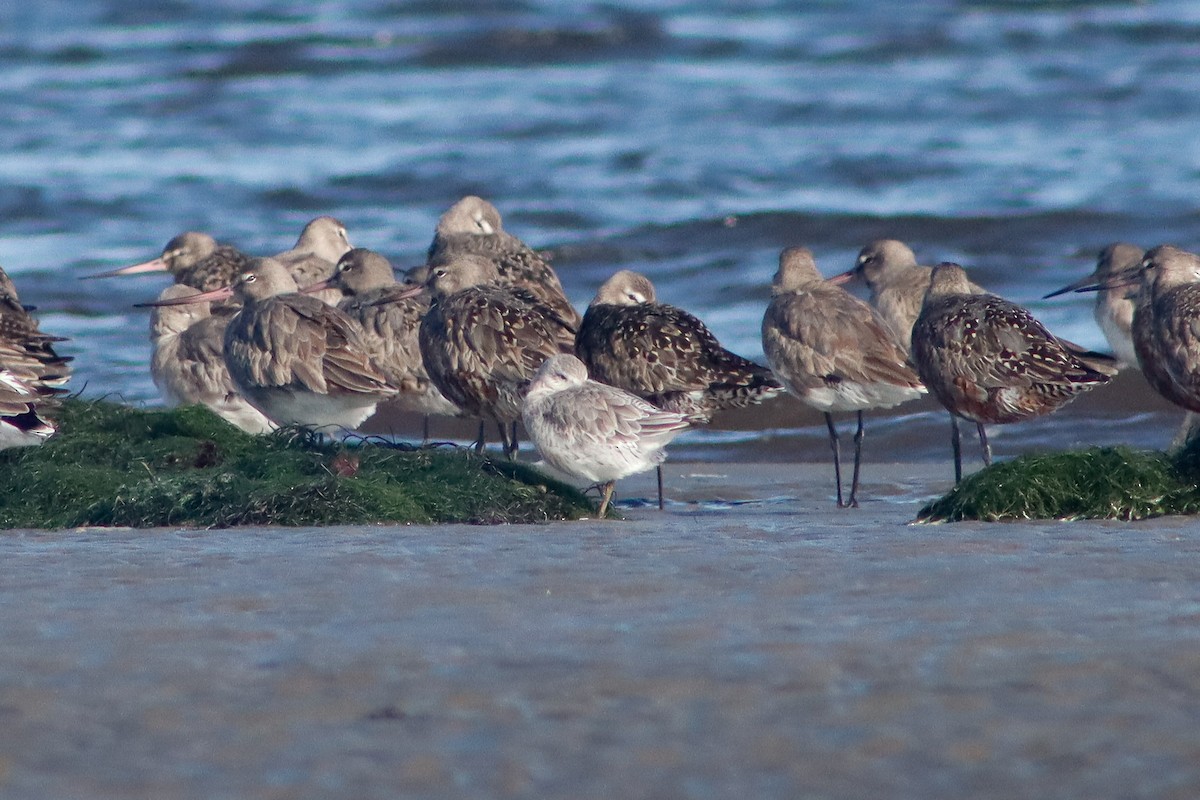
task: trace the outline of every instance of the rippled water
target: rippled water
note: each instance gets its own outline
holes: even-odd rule
[[[149,258],[182,229],[202,229],[255,253],[285,250],[308,218],[328,212],[347,222],[354,244],[380,250],[401,264],[420,260],[440,211],[464,193],[484,194],[504,212],[506,227],[537,247],[551,248],[569,296],[582,306],[611,271],[633,267],[655,279],[662,299],[694,310],[731,348],[759,357],[758,329],[778,251],[788,244],[807,244],[827,274],[843,271],[865,241],[885,235],[908,240],[926,264],[951,258],[974,268],[978,282],[1029,306],[1057,332],[1093,347],[1104,345],[1085,298],[1036,299],[1091,268],[1095,252],[1109,240],[1200,245],[1195,197],[1200,170],[1200,6],[1192,2],[930,2],[903,10],[871,2],[809,3],[803,11],[781,2],[582,4],[522,2],[170,2],[147,9],[141,1],[74,3],[61,1],[0,10],[0,261],[43,315],[43,328],[73,338],[63,349],[77,356],[76,389],[156,403],[147,369],[146,314],[130,305],[158,294],[161,278],[79,283],[79,275]],[[1019,441],[1165,443],[1178,417],[1129,381],[1098,417],[1086,409],[1011,429]],[[776,412],[769,420],[691,435],[694,448],[790,443],[824,436],[813,420]],[[924,405],[872,427],[910,454],[945,455],[928,434],[945,419]]]

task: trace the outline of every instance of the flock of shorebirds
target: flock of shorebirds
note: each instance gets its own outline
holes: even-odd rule
[[[176,281],[151,303],[152,377],[168,404],[203,404],[242,430],[259,435],[283,426],[354,430],[384,402],[421,414],[478,418],[477,452],[484,447],[486,423],[494,424],[507,457],[516,455],[518,419],[546,463],[560,472],[602,486],[601,517],[618,478],[659,466],[673,437],[726,409],[756,404],[785,390],[825,415],[833,456],[838,507],[857,506],[864,410],[891,408],[929,392],[951,413],[956,481],[963,474],[958,419],[975,422],[986,463],[990,463],[985,424],[1014,422],[1051,412],[1083,391],[1111,380],[1121,362],[1139,365],[1154,389],[1188,411],[1200,411],[1200,257],[1165,244],[1146,253],[1128,244],[1111,244],[1100,255],[1095,273],[1057,292],[1097,290],[1096,316],[1117,357],[1089,351],[1051,334],[1028,311],[973,284],[959,265],[919,266],[911,248],[896,240],[875,241],[863,249],[851,271],[823,278],[808,248],[784,249],[761,326],[766,367],[727,351],[695,315],[658,301],[647,277],[624,269],[603,282],[583,316],[569,303],[548,258],[505,230],[494,205],[471,195],[456,203],[439,219],[425,264],[400,274],[379,253],[351,246],[345,227],[331,216],[312,219],[291,250],[257,259],[201,233],[183,232],[152,261],[88,277],[167,271]],[[0,447],[39,443],[55,430],[44,413],[69,376],[67,365],[5,277],[0,315]],[[857,416],[850,492],[844,495],[836,414],[849,412]],[[869,304],[846,291],[842,285],[857,278],[869,287]]]

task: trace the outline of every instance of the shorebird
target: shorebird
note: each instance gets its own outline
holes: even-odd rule
[[[341,256],[352,249],[345,225],[332,216],[319,216],[307,223],[295,245],[289,250],[277,254],[272,257],[286,268],[298,286],[306,287],[331,277]],[[337,290],[323,290],[313,295],[332,305],[336,305],[342,296]]]
[[[587,366],[593,378],[635,394],[662,409],[682,414],[691,425],[707,424],[721,410],[757,404],[781,392],[783,388],[768,369],[726,350],[699,319],[678,307],[656,302],[655,287],[644,275],[623,269],[602,284],[585,314],[576,339],[576,354]],[[661,467],[658,472],[660,509],[662,505]]]
[[[833,452],[838,507],[857,507],[864,409],[890,408],[920,396],[926,391],[885,322],[869,305],[822,278],[811,252],[802,246],[783,250],[772,286],[772,298],[762,321],[763,350],[773,372],[791,394],[824,414]],[[853,474],[848,502],[843,503],[839,443],[833,412],[854,411],[857,417]]]
[[[363,342],[374,365],[398,393],[391,401],[404,410],[426,415],[457,416],[459,408],[443,396],[430,379],[422,360],[419,343],[420,323],[429,307],[428,293],[413,294],[412,288],[423,284],[427,276],[414,274],[403,283],[397,282],[391,263],[379,253],[363,248],[354,248],[339,258],[334,274],[328,279],[302,289],[305,294],[333,288],[343,295],[337,307],[358,322],[363,332]]]
[[[952,415],[956,483],[961,480],[962,469],[958,417],[976,422],[986,466],[992,463],[984,425],[1010,423],[1052,412],[1081,392],[1110,381],[1116,372],[1115,359],[1096,353],[1087,353],[1058,339],[1022,307],[990,294],[974,294],[963,267],[945,262],[934,269],[928,294],[912,332],[912,358],[926,387]]]
[[[439,219],[428,253],[427,264],[433,265],[464,254],[480,256],[491,260],[496,265],[500,282],[527,289],[576,331],[581,317],[565,296],[560,280],[544,256],[531,248],[518,238],[503,229],[500,214],[493,204],[477,196],[466,196],[449,208]]]
[[[870,291],[870,303],[884,320],[907,354],[911,352],[911,330],[921,310],[925,295],[930,283],[932,267],[918,265],[914,252],[902,241],[891,239],[882,239],[871,242],[861,250],[852,269],[829,279],[832,284],[841,285],[854,279],[861,279]],[[973,293],[987,293],[983,288],[971,283]]]
[[[543,459],[558,471],[602,485],[602,497],[597,516],[603,519],[613,494],[616,480],[660,465],[666,457],[665,446],[689,425],[682,415],[659,409],[631,393],[589,379],[586,366],[572,354],[556,354],[547,358],[535,374],[525,398],[522,414],[526,429]]]
[[[72,358],[59,356],[52,345],[65,339],[43,333],[31,313],[31,308],[22,304],[14,284],[5,271],[0,268],[0,449],[17,446],[38,445],[55,432],[55,424],[42,414],[54,406],[56,396],[66,392],[62,387],[70,377],[68,363]]]
[[[344,313],[314,297],[299,294],[294,280],[285,265],[271,258],[255,259],[233,286],[181,298],[145,304],[151,306],[173,305],[225,299],[236,294],[244,305],[228,323],[222,349],[235,387],[250,403],[277,425],[296,425],[315,428],[337,427],[354,429],[373,413],[377,403],[397,393],[369,361],[357,324]]]
[[[1092,273],[1079,280],[1045,295],[1045,299],[1092,286],[1098,286],[1093,312],[1097,322],[1115,356],[1125,365],[1136,366],[1138,362],[1131,331],[1133,320],[1137,282],[1133,281],[1109,288],[1105,287],[1112,277],[1139,266],[1145,253],[1135,245],[1119,242],[1108,244],[1099,254],[1096,266]]]
[[[523,288],[498,283],[498,270],[491,260],[477,256],[460,255],[431,267],[426,287],[432,302],[419,327],[419,345],[425,367],[438,390],[468,415],[497,423],[506,455],[514,457],[517,445],[513,424],[520,418],[524,392],[530,379],[546,358],[559,352],[572,352],[575,334],[569,323]],[[481,453],[484,442],[482,423],[475,450]]]
[[[86,278],[98,278],[164,271],[170,273],[176,283],[192,287],[202,291],[209,291],[230,285],[249,265],[251,257],[230,245],[219,244],[212,236],[202,232],[188,231],[175,236],[167,243],[160,256],[152,260],[110,271],[84,276]]]
[[[150,326],[152,347],[151,376],[168,406],[203,404],[219,416],[247,433],[262,434],[277,427],[236,390],[226,364],[224,353],[224,335],[230,319],[228,315],[212,316],[209,302],[200,301],[176,305],[157,306],[152,309]],[[173,283],[160,293],[159,301],[193,297],[201,292],[193,287]]]
[[[1200,255],[1169,245],[1159,245],[1146,253],[1138,270],[1131,275],[1113,277],[1112,283],[1130,282],[1136,277],[1141,284],[1131,330],[1138,363],[1151,386],[1169,401],[1191,412],[1200,412],[1200,334],[1193,328],[1200,315]]]

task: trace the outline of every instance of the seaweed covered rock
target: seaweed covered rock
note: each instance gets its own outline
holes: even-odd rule
[[[1143,452],[1124,447],[1099,447],[1080,451],[1022,456],[987,468],[967,477],[946,495],[926,505],[918,515],[918,522],[938,522],[967,520],[1004,521],[1042,519],[1107,519],[1132,520],[1159,516],[1200,513],[1200,439],[1193,439],[1183,450],[1173,456],[1158,452]]]
[[[402,449],[363,443],[322,443],[302,430],[288,429],[257,437],[242,433],[200,406],[149,412],[102,401],[67,400],[59,413],[60,432],[42,447],[0,451],[0,528],[57,528],[87,526],[173,526],[300,525],[455,522],[504,523],[578,518],[592,514],[592,505],[582,494],[521,464],[493,461],[458,448]]]

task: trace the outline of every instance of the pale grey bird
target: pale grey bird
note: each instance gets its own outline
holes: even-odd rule
[[[548,357],[535,374],[525,397],[522,415],[526,429],[544,461],[559,471],[602,486],[602,497],[597,516],[604,518],[618,479],[659,466],[666,457],[665,446],[689,425],[682,415],[660,409],[630,393],[589,379],[586,366],[572,354],[556,354]]]
[[[1115,355],[1124,365],[1137,366],[1137,359],[1131,331],[1135,304],[1134,296],[1139,288],[1135,280],[1117,286],[1098,288],[1092,314]],[[1046,299],[1092,286],[1101,286],[1120,273],[1139,266],[1144,256],[1143,250],[1132,244],[1117,242],[1108,245],[1100,251],[1095,268],[1090,274],[1070,284],[1045,295]]]

